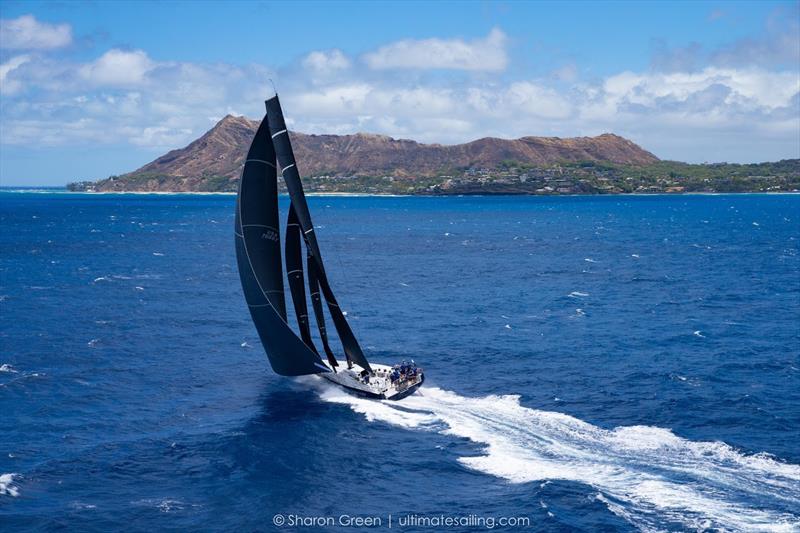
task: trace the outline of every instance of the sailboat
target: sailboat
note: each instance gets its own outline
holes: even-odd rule
[[[238,190],[235,219],[235,238],[237,262],[244,294],[253,321],[272,368],[278,375],[291,376],[317,374],[354,394],[376,399],[398,400],[413,394],[424,382],[424,372],[412,361],[393,365],[369,364],[329,284],[279,99],[277,94],[266,101],[266,115],[259,125],[248,152]],[[285,233],[285,268],[299,335],[291,327],[287,319],[278,199],[278,173],[283,177],[290,198]],[[330,345],[326,323],[325,306],[343,348],[344,360],[337,358]],[[312,337],[306,292],[307,284],[324,360]]]

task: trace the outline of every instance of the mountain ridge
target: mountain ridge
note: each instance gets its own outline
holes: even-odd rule
[[[564,138],[527,136],[516,139],[486,137],[465,143],[452,145],[426,144],[407,139],[397,139],[384,135],[361,132],[347,135],[311,134],[290,131],[295,154],[303,177],[322,176],[384,176],[403,179],[428,178],[466,169],[495,169],[509,163],[534,167],[550,167],[558,164],[586,162],[625,165],[647,165],[660,161],[656,156],[627,139],[612,133],[606,133],[593,137]],[[97,191],[162,191],[185,192],[215,190],[235,190],[247,150],[259,123],[242,116],[226,115],[202,136],[182,148],[172,150],[134,171],[95,182],[90,187]]]

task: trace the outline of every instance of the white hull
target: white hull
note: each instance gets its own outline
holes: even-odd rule
[[[357,364],[348,370],[346,362],[338,361],[339,365],[335,371],[319,374],[324,378],[346,389],[352,393],[376,399],[399,400],[415,392],[424,382],[424,374],[420,371],[415,378],[398,380],[393,383],[390,378],[392,367],[388,365],[378,364],[371,364],[373,373],[366,382],[360,377],[364,369]],[[326,366],[330,368],[329,364],[325,361]]]

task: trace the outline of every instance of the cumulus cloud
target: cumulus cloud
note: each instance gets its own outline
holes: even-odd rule
[[[608,101],[618,108],[625,106],[640,106],[656,110],[680,108],[687,113],[702,113],[709,110],[710,101],[705,101],[699,106],[692,106],[692,98],[715,87],[720,97],[713,101],[714,106],[769,111],[789,105],[791,100],[800,90],[800,78],[793,72],[773,72],[755,68],[739,69],[708,67],[697,73],[640,73],[626,72],[607,78],[603,87]]]
[[[154,150],[163,150],[184,145],[206,131],[217,120],[229,113],[259,116],[263,96],[267,94],[272,71],[257,65],[242,66],[153,61],[143,51],[124,51],[114,49],[89,62],[79,63],[51,59],[46,56],[18,56],[0,66],[4,90],[12,87],[15,92],[0,101],[0,115],[3,121],[0,144],[48,146],[122,144]],[[251,106],[235,109],[230,104],[247,101]]]
[[[349,68],[351,63],[350,61],[341,50],[334,49],[327,51],[314,51],[308,54],[302,61],[304,67],[312,72],[325,74]]]
[[[25,15],[15,19],[0,19],[0,48],[22,50],[42,50],[60,48],[69,45],[72,41],[72,31],[69,24],[50,24],[39,21],[31,15]]]
[[[364,55],[363,59],[370,68],[378,70],[393,69],[441,69],[496,72],[505,70],[508,63],[508,57],[505,49],[507,40],[506,34],[496,27],[490,31],[486,38],[469,41],[458,39],[442,39],[434,38],[418,40],[402,40],[381,47],[375,51]]]
[[[113,49],[105,53],[98,59],[81,67],[79,71],[81,76],[94,85],[107,86],[130,86],[144,83],[146,74],[156,66],[149,58],[146,53],[140,50],[128,51]]]
[[[282,98],[292,129],[312,133],[350,133],[365,131],[428,142],[459,143],[490,135],[509,138],[531,135],[594,135],[610,131],[626,136],[662,157],[689,160],[748,160],[757,150],[761,158],[799,157],[800,78],[796,69],[749,65],[706,64],[620,73],[584,82],[573,64],[540,78],[505,75],[488,77],[414,76],[410,82],[406,72],[388,72],[383,68],[451,68],[489,70],[507,62],[502,31],[494,30],[487,38],[471,42],[435,39],[392,43],[355,62],[338,49],[314,51],[301,58],[301,67],[277,71],[263,66],[156,61],[141,50],[111,49],[89,61],[77,62],[35,51],[10,57],[0,66],[2,130],[0,144],[84,145],[120,144],[155,152],[187,145],[227,113],[263,116],[262,98],[271,93],[270,77],[276,80],[284,91]],[[461,49],[495,41],[494,60],[477,51],[477,59]],[[393,55],[402,49],[409,53],[402,61]],[[430,53],[431,47],[449,53]]]

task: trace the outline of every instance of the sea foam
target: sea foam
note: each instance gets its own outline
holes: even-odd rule
[[[401,402],[377,401],[358,398],[327,386],[319,392],[323,400],[347,405],[370,421],[383,422],[411,430],[426,430],[468,439],[485,447],[481,456],[459,457],[459,461],[469,468],[516,483],[550,480],[567,480],[588,485],[598,492],[596,498],[606,504],[609,510],[643,530],[662,530],[676,524],[699,530],[714,528],[725,530],[798,531],[800,518],[788,509],[800,509],[800,466],[781,462],[765,454],[747,455],[721,442],[700,442],[684,439],[663,428],[644,426],[632,426],[604,429],[565,414],[523,407],[515,395],[471,398],[430,386]]]
[[[19,491],[17,487],[13,484],[14,478],[19,474],[11,473],[4,474],[0,474],[0,496],[10,496],[15,497],[19,496]]]

